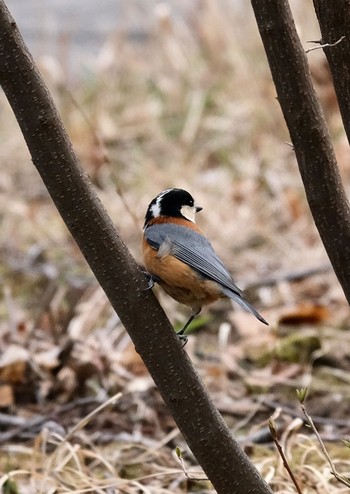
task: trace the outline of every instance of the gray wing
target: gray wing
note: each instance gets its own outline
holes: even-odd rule
[[[196,232],[191,229],[174,224],[160,224],[150,226],[146,228],[144,234],[147,241],[152,247],[161,252],[171,253],[173,256],[192,267],[204,276],[219,283],[223,287],[233,292],[241,298],[242,292],[235,284],[230,274],[216,254],[210,242],[202,235]]]
[[[155,249],[159,251],[159,256],[170,254],[195,269],[203,276],[218,283],[221,287],[223,293],[234,300],[244,308],[253,314],[264,324],[268,324],[266,320],[261,316],[251,304],[244,299],[243,293],[235,284],[230,274],[216,254],[210,242],[202,235],[188,228],[173,224],[161,224],[148,226],[145,230],[144,235],[148,243]]]

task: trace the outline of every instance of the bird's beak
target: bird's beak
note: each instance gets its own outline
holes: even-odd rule
[[[200,207],[196,206],[196,212],[200,212],[203,208],[204,207]]]

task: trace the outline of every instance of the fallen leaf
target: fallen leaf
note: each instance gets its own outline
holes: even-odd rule
[[[305,304],[300,304],[294,307],[288,308],[281,313],[278,320],[279,324],[290,325],[315,324],[326,321],[329,317],[329,310],[325,307],[320,305],[316,305],[311,303],[303,303]]]

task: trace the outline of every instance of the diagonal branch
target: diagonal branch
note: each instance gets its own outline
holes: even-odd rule
[[[287,124],[295,152],[309,205],[316,225],[330,260],[347,299],[350,303],[350,208],[341,179],[329,134],[317,96],[313,87],[305,53],[301,45],[287,0],[251,0],[261,37],[263,42],[282,111]]]
[[[4,2],[0,0],[0,82],[19,123],[33,160],[58,210],[132,339],[189,446],[219,494],[271,494],[270,490],[238,445],[212,402],[179,342],[168,320],[152,293],[144,290],[146,283],[144,278],[99,201],[87,176],[79,164],[52,100],[36,67]]]

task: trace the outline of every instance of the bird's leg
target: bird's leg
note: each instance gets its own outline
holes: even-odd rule
[[[200,307],[200,309],[196,311],[192,311],[191,317],[189,319],[181,330],[176,333],[178,335],[179,339],[182,343],[181,349],[182,348],[186,345],[186,344],[188,340],[188,337],[184,334],[187,328],[196,316],[200,313],[201,309]]]
[[[159,281],[159,278],[156,277],[145,271],[142,272],[144,273],[148,283],[146,289],[144,290],[149,290],[153,288],[156,282]]]
[[[181,330],[177,332],[177,334],[181,340],[185,338],[187,339],[185,335],[184,334],[187,328],[196,316],[200,313],[201,309],[201,308],[197,310],[193,310],[191,316],[184,326]]]

